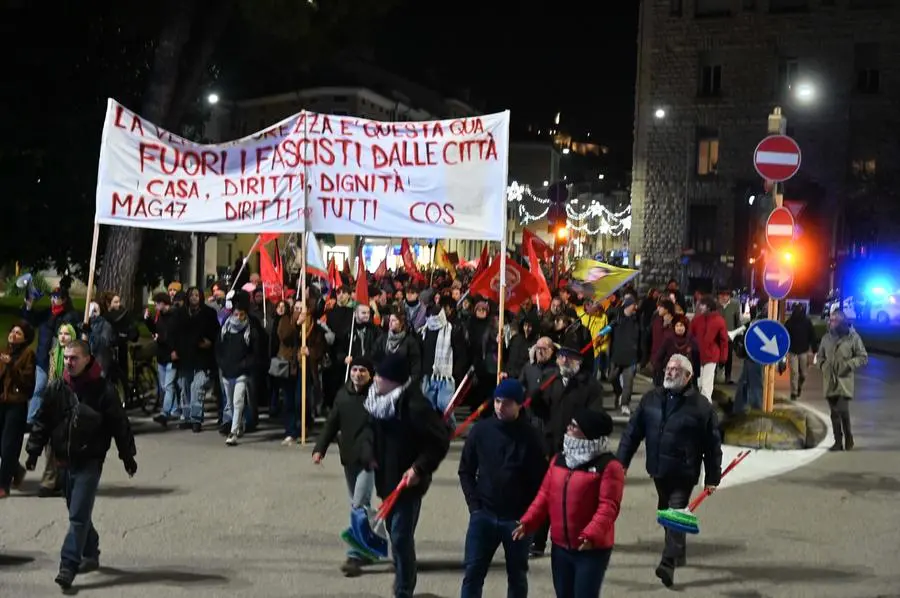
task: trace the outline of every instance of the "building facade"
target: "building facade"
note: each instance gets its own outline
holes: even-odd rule
[[[841,220],[862,179],[897,167],[896,145],[900,106],[900,2],[889,0],[641,0],[632,187],[633,216],[630,242],[647,284],[664,283],[673,276],[688,287],[711,291],[715,288],[747,285],[751,260],[761,251],[758,226],[768,203],[749,199],[765,192],[752,164],[755,146],[767,135],[767,118],[776,106],[781,108],[788,124],[786,132],[797,140],[804,154],[799,174],[784,185],[785,197],[805,200],[809,221],[804,232],[811,256],[827,267],[829,259],[845,241]]]

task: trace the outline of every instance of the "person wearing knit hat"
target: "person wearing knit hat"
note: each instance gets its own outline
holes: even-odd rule
[[[351,528],[354,510],[369,509],[375,480],[372,431],[369,425],[369,415],[365,407],[374,374],[374,366],[371,360],[365,357],[355,357],[350,366],[349,379],[338,392],[325,424],[314,447],[312,457],[313,463],[320,464],[325,457],[327,449],[340,431],[340,460],[344,470],[351,503]],[[362,567],[373,562],[355,547],[351,546],[347,552],[347,559],[340,569],[348,577],[356,577],[362,573]]]
[[[250,303],[249,295],[243,291],[237,291],[232,300],[233,310],[222,326],[218,342],[215,345],[215,354],[222,378],[223,392],[225,396],[225,407],[223,411],[223,423],[219,434],[227,435],[226,446],[235,446],[245,430],[244,417],[246,408],[252,409],[252,405],[248,406],[249,395],[253,377],[257,370],[253,365],[261,351],[261,335],[258,328],[254,326],[249,315]]]
[[[585,596],[599,596],[615,540],[615,525],[619,512],[624,489],[624,469],[609,449],[609,438],[614,424],[606,412],[584,408],[576,411],[568,423],[562,452],[553,458],[538,494],[512,534],[515,539],[521,539],[533,532],[549,517],[552,546],[551,569],[556,597]]]
[[[522,410],[525,397],[525,389],[517,379],[505,378],[497,385],[493,392],[494,416],[478,421],[467,436],[460,460],[458,472],[460,483],[470,514],[465,546],[465,569],[461,591],[461,597],[480,596],[493,556],[501,543],[504,548],[508,585],[507,596],[524,597],[528,594],[527,574],[531,538],[524,538],[514,541],[512,534],[539,489],[546,466],[541,438]]]
[[[628,417],[631,413],[630,403],[632,399],[634,380],[639,363],[641,363],[645,344],[643,340],[644,330],[637,312],[637,305],[632,295],[626,294],[614,320],[610,324],[612,331],[610,354],[611,371],[609,377],[612,383],[616,407],[620,409],[622,415]]]
[[[659,508],[683,509],[689,504],[691,494],[703,469],[705,487],[713,492],[720,482],[722,454],[718,418],[710,403],[691,382],[695,374],[691,359],[677,352],[666,363],[663,387],[653,389],[644,395],[623,434],[618,447],[618,458],[627,471],[642,441],[646,443],[646,471],[655,482]],[[666,529],[662,560],[655,571],[656,575],[667,588],[673,586],[675,569],[686,563],[686,538],[684,533]]]
[[[408,361],[399,354],[389,354],[377,365],[375,379],[364,402],[374,437],[375,489],[382,501],[403,482],[404,487],[386,521],[395,571],[394,592],[395,596],[413,596],[416,584],[416,558],[414,536],[423,497],[430,485],[432,475],[446,456],[450,441],[450,430],[440,415],[422,394],[419,384],[411,384]]]
[[[8,332],[8,345],[5,351],[0,354],[0,421],[6,422],[0,428],[0,498],[7,498],[12,487],[19,487],[25,474],[24,468],[18,462],[26,431],[28,407],[28,402],[34,392],[36,379],[36,359],[35,352],[30,346],[34,339],[34,330],[28,322],[23,321],[13,325]]]

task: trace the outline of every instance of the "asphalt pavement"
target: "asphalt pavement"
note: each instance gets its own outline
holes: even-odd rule
[[[95,509],[95,522],[101,534],[102,570],[76,578],[78,595],[95,597],[357,597],[390,596],[392,576],[386,565],[375,565],[360,578],[344,579],[338,570],[344,551],[337,534],[347,525],[347,497],[335,446],[321,467],[310,463],[311,447],[280,447],[281,433],[274,427],[249,435],[239,447],[227,448],[216,432],[165,431],[145,419],[136,421],[139,473],[129,480],[111,451]],[[858,377],[859,398],[852,405],[858,451],[825,455],[807,466],[776,477],[723,490],[701,506],[701,535],[688,541],[688,567],[678,571],[675,590],[664,589],[653,576],[663,537],[656,522],[653,486],[636,461],[632,468],[617,528],[617,541],[603,596],[666,596],[673,590],[692,597],[771,598],[777,597],[862,598],[900,596],[900,569],[896,566],[900,539],[896,511],[900,490],[900,360],[876,357]],[[37,482],[33,475],[26,480],[25,491],[0,502],[0,596],[42,597],[60,595],[53,581],[67,520],[63,500],[35,498]],[[462,572],[462,557],[467,515],[456,475],[461,445],[455,442],[426,497],[416,538],[419,557],[418,596],[458,596]],[[553,596],[548,558],[531,561],[531,596]],[[505,595],[505,573],[498,555],[483,594],[492,597]],[[803,400],[821,410],[825,404],[818,395],[815,369]]]

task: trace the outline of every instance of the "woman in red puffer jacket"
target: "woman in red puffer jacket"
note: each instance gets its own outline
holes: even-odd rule
[[[614,426],[608,413],[582,409],[568,426],[561,453],[554,457],[538,494],[512,535],[515,540],[535,532],[549,515],[551,542],[551,569],[557,598],[595,598],[599,596],[614,544],[615,522],[619,514],[624,486],[624,469],[609,450],[609,436]]]

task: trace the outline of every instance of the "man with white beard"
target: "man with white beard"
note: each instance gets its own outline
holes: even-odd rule
[[[694,374],[691,361],[680,353],[671,357],[665,369],[663,387],[653,389],[642,397],[640,404],[633,414],[619,444],[617,457],[627,472],[633,457],[643,440],[646,444],[646,470],[654,481],[658,496],[658,509],[684,509],[689,503],[692,490],[698,483],[702,464],[704,471],[704,486],[713,492],[720,482],[722,454],[718,419],[710,403],[689,382]],[[686,539],[684,533],[666,529],[662,559],[655,572],[666,588],[673,585],[675,568],[686,566]]]

